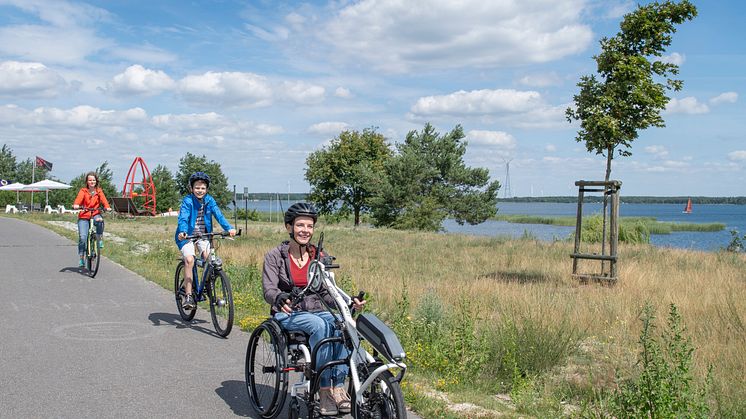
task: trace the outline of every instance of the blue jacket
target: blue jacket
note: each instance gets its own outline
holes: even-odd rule
[[[193,233],[195,226],[197,215],[201,205],[205,206],[204,213],[205,232],[212,232],[212,216],[214,215],[219,224],[227,231],[234,228],[223,215],[213,197],[207,193],[203,199],[203,204],[200,204],[199,200],[191,193],[183,198],[178,217],[178,223],[174,238],[177,245],[180,250],[189,240],[178,240],[179,233],[186,232],[188,236]]]

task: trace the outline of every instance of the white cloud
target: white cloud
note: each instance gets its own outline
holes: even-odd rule
[[[341,98],[348,99],[352,97],[350,90],[341,86],[336,88],[334,95]]]
[[[616,20],[622,17],[633,10],[635,6],[635,3],[631,1],[623,1],[616,4],[611,4],[607,10],[604,14],[605,19],[611,19]],[[612,2],[607,2],[600,3],[606,5]]]
[[[114,42],[100,37],[89,27],[94,23],[109,20],[110,16],[106,10],[84,4],[64,1],[20,0],[10,0],[3,3],[35,16],[34,22],[41,22],[37,24],[6,25],[0,28],[0,55],[17,57],[23,60],[43,62],[48,65],[52,63],[60,63],[68,65],[83,63],[92,54],[112,46]]]
[[[56,96],[63,90],[68,89],[68,84],[62,76],[40,63],[29,62],[5,61],[0,63],[0,96],[24,97],[51,97]]]
[[[551,144],[547,144],[544,148],[545,151],[548,152],[554,152],[558,149],[557,148],[555,145]]]
[[[665,146],[659,145],[653,145],[651,146],[647,146],[643,149],[646,153],[654,155],[659,158],[662,158],[668,155],[668,151]]]
[[[300,104],[316,104],[321,102],[324,100],[325,90],[323,87],[302,81],[286,81],[281,83],[281,87],[280,87],[282,94],[281,96],[293,102]]]
[[[183,131],[184,130],[191,130],[212,129],[226,125],[227,121],[222,115],[214,112],[199,114],[169,114],[157,115],[152,118],[153,124],[158,127],[168,131],[175,130]]]
[[[307,130],[310,133],[325,135],[337,135],[350,127],[348,123],[342,122],[322,122],[311,125]]]
[[[106,54],[118,60],[124,60],[127,62],[140,62],[156,64],[160,64],[172,62],[178,58],[176,54],[164,50],[150,45],[146,45],[142,46],[117,46],[106,50]]]
[[[728,159],[735,162],[746,162],[746,150],[739,150],[728,153]]]
[[[686,58],[685,55],[677,53],[678,52],[674,52],[669,55],[664,56],[659,59],[660,62],[678,65],[678,66],[682,65],[685,61]]]
[[[319,29],[319,36],[335,48],[336,58],[343,61],[364,61],[377,68],[391,72],[405,72],[416,68],[434,70],[448,68],[476,67],[491,68],[552,61],[584,50],[592,43],[593,35],[590,27],[580,22],[585,0],[547,1],[467,0],[458,2],[444,0],[427,2],[417,6],[397,0],[364,0],[359,2],[345,4],[327,25]]]
[[[724,103],[735,103],[738,98],[738,93],[730,91],[731,92],[725,92],[717,96],[710,99],[709,102],[713,105],[718,105]]]
[[[495,147],[505,149],[514,149],[516,146],[516,141],[513,136],[505,132],[500,131],[470,130],[466,135],[466,139],[470,146],[478,146]]]
[[[435,115],[439,114],[456,115],[483,115],[505,113],[525,112],[542,104],[540,93],[533,91],[523,91],[496,89],[498,90],[476,90],[468,92],[462,90],[448,95],[421,97],[410,110],[416,115]]]
[[[668,104],[665,112],[671,113],[694,114],[701,114],[709,112],[709,108],[706,104],[699,102],[695,97],[687,97],[680,99],[672,98]]]
[[[63,109],[52,107],[42,107],[32,110],[28,110],[12,105],[7,105],[0,109],[0,122],[4,123],[12,119],[15,126],[47,129],[51,127],[65,127],[70,128],[92,130],[98,127],[115,126],[128,126],[132,124],[140,124],[147,121],[147,113],[141,108],[133,108],[121,111],[117,110],[104,110],[95,107],[82,105],[67,109]]]
[[[526,75],[519,80],[520,84],[533,87],[546,87],[559,85],[562,81],[560,77],[554,72],[550,72],[548,73],[539,73]]]
[[[163,71],[146,69],[140,65],[132,65],[123,72],[115,76],[111,82],[107,83],[106,91],[115,94],[155,95],[164,91],[171,90],[176,87],[176,83]]]
[[[252,73],[228,72],[214,72],[210,71],[201,75],[186,76],[178,82],[178,91],[188,100],[198,102],[215,102],[230,105],[236,105],[252,107],[267,106],[271,103],[272,96],[272,90],[266,78]]]

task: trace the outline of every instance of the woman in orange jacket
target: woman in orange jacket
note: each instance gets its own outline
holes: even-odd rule
[[[86,186],[80,189],[73,204],[73,209],[84,209],[78,213],[78,223],[79,241],[78,245],[79,263],[80,268],[84,266],[85,246],[88,237],[89,225],[92,218],[96,229],[96,235],[99,242],[99,247],[103,248],[103,243],[102,239],[104,230],[104,223],[99,209],[102,205],[107,211],[111,211],[110,206],[102,190],[99,186],[99,180],[98,175],[94,172],[88,172],[86,175]],[[85,209],[96,209],[92,211],[85,211]]]

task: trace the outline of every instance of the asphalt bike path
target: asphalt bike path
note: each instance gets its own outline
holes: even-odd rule
[[[244,383],[244,359],[249,335],[235,327],[226,340],[215,335],[208,311],[200,309],[191,325],[182,321],[176,309],[173,293],[104,258],[96,278],[90,278],[77,265],[77,244],[45,228],[17,219],[0,217],[0,257],[3,272],[0,283],[6,292],[0,310],[0,418],[79,418],[136,417],[163,418],[256,416],[249,405]]]

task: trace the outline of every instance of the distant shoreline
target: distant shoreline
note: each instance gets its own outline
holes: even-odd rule
[[[746,196],[730,197],[679,196],[673,197],[641,196],[626,196],[622,195],[620,198],[620,203],[635,204],[678,204],[683,205],[691,198],[693,205],[702,204],[723,204],[746,205]],[[551,196],[547,197],[525,197],[499,198],[497,203],[506,202],[537,203],[539,202],[552,203],[577,203],[578,196]],[[598,195],[587,195],[583,198],[585,203],[602,202],[602,196]]]

